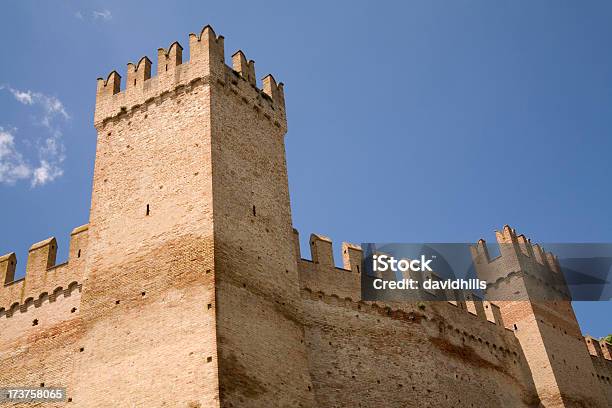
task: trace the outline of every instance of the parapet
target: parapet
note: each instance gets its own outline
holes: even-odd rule
[[[345,242],[342,243],[342,250],[343,268],[335,267],[333,252],[333,244],[330,238],[319,234],[311,234],[309,241],[311,261],[301,258],[299,246],[299,232],[294,228],[293,233],[299,270],[300,286],[305,293],[316,294],[312,299],[324,299],[323,293],[335,299],[355,299],[361,303],[361,264],[363,257],[361,246]],[[484,301],[474,294],[466,295],[465,300],[459,291],[442,296],[434,291],[426,297],[422,297],[424,301],[434,301],[442,307],[446,305],[459,313],[471,316],[485,324],[489,323],[496,326],[505,333],[509,333],[504,324],[499,306],[488,301]],[[396,307],[403,304],[410,303],[414,306],[415,302],[407,302],[366,302],[383,306],[392,304]],[[441,280],[433,271],[426,276],[404,276],[420,280],[427,278]],[[441,299],[455,299],[446,301]]]
[[[342,247],[343,261],[343,265],[344,269],[352,271],[357,273],[361,273],[361,267],[363,256],[363,252],[361,246],[345,242],[343,242]]]
[[[321,235],[315,234],[311,234],[310,239],[311,257],[313,264],[319,265],[323,267],[334,268],[335,266],[333,255],[332,241],[328,237]]]
[[[115,117],[148,103],[165,94],[203,81],[211,84],[217,82],[224,86],[229,86],[234,91],[243,93],[242,98],[255,101],[257,109],[264,110],[263,114],[286,129],[285,106],[283,84],[277,83],[272,75],[266,75],[262,80],[261,89],[257,88],[254,61],[247,59],[243,51],[239,50],[232,57],[232,69],[225,64],[224,37],[216,34],[207,24],[198,35],[191,33],[189,37],[189,62],[183,62],[183,47],[177,42],[173,42],[167,50],[163,48],[158,48],[156,76],[151,76],[152,62],[145,56],[139,59],[138,63],[128,63],[126,87],[121,91],[121,76],[114,70],[105,79],[98,78],[94,123],[97,127],[110,118]],[[238,86],[236,79],[242,79],[248,86]]]
[[[595,376],[607,386],[612,385],[612,346],[604,340],[599,340],[587,335],[584,338],[587,349],[591,357],[594,371],[593,375]]]
[[[311,234],[309,242],[312,261],[301,258],[299,247],[299,233],[294,228],[294,236],[300,284],[301,287],[317,291],[322,291],[343,297],[360,298],[361,290],[361,278],[360,274],[361,260],[361,250],[358,245],[347,243],[342,244],[344,265],[343,269],[335,266],[332,241],[327,237],[317,234]]]
[[[485,240],[481,238],[471,249],[476,271],[480,279],[486,280],[489,288],[498,286],[508,278],[514,276],[521,276],[533,279],[547,288],[550,293],[550,300],[569,299],[569,292],[557,258],[553,253],[547,252],[538,244],[532,244],[531,240],[522,235],[517,235],[515,230],[506,224],[501,231],[496,231],[496,239],[499,245],[500,253],[498,257],[491,259]]]
[[[14,280],[14,276],[16,265],[16,257],[15,253],[10,253],[0,257],[0,282],[4,285]]]
[[[20,304],[31,298],[37,298],[42,293],[48,293],[57,287],[61,287],[72,282],[81,282],[84,268],[85,253],[88,245],[88,226],[84,225],[73,230],[71,235],[68,262],[56,266],[57,243],[56,239],[52,237],[34,244],[30,247],[27,260],[25,277],[15,281],[14,277],[17,259],[13,252],[0,257],[0,276],[3,284],[0,288],[0,308],[9,309],[11,305]]]
[[[604,340],[600,340],[599,344],[602,350],[603,357],[607,360],[608,360],[612,361],[612,344],[611,344]]]
[[[335,263],[333,253],[333,245],[331,239],[322,235],[313,233],[310,237],[311,261],[322,268],[339,269],[335,267]],[[362,251],[360,245],[344,242],[342,244],[343,269],[350,272],[361,273]],[[294,229],[295,237],[299,240],[298,232]]]
[[[600,341],[594,338],[589,335],[585,335],[584,338],[586,344],[590,354],[593,356],[600,358],[604,358],[604,356],[600,342]]]

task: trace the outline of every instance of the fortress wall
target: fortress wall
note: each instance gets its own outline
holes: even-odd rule
[[[81,286],[76,283],[65,288],[59,288],[51,293],[45,294],[27,306],[14,312],[10,317],[5,315],[0,318],[0,383],[4,386],[29,386],[64,387],[72,383],[74,359],[79,352],[76,346],[80,331],[79,307],[81,295]],[[64,406],[64,402],[45,406]]]
[[[88,225],[73,229],[71,235],[68,262],[56,266],[55,257],[57,249],[56,239],[50,238],[35,244],[30,248],[25,277],[16,281],[12,280],[17,260],[14,254],[0,258],[0,272],[4,272],[4,278],[9,281],[0,288],[0,368],[0,384],[19,386],[62,386],[69,387],[73,378],[74,359],[78,354],[77,340],[81,335],[80,303],[83,278],[88,247]],[[63,406],[63,404],[49,404],[49,406]]]
[[[318,405],[327,407],[342,406],[376,407],[384,400],[387,407],[405,407],[408,400],[417,406],[470,407],[491,406],[510,407],[537,406],[537,397],[525,371],[525,363],[520,354],[515,355],[507,346],[494,346],[487,339],[487,330],[483,330],[479,321],[472,329],[453,327],[440,311],[447,308],[446,303],[428,302],[424,311],[413,305],[404,304],[402,309],[390,309],[365,302],[356,302],[305,290],[303,292],[305,314],[306,342],[309,352],[310,369]],[[452,324],[464,323],[459,319]],[[472,315],[463,314],[470,320]]]
[[[3,284],[0,288],[0,316],[14,308],[21,307],[45,294],[51,294],[57,287],[66,287],[73,282],[82,282],[88,246],[88,224],[74,229],[71,233],[68,261],[62,264],[56,265],[57,244],[54,236],[32,245],[29,250],[25,277],[14,281],[15,269],[18,261],[14,253],[8,254],[0,257],[0,280]]]
[[[218,327],[219,372],[221,407],[314,406],[312,387],[308,373],[306,352],[300,315],[301,305],[291,226],[284,139],[286,128],[281,90],[270,75],[264,78],[262,91],[255,86],[253,61],[248,62],[242,51],[233,55],[233,69],[227,69],[212,83],[212,133],[213,188],[215,243],[215,271]]]
[[[299,252],[299,232],[294,229],[293,237],[297,252],[300,288],[307,287],[316,292],[321,291],[327,293],[331,291],[342,298],[349,297],[353,299],[360,299],[361,278],[360,274],[361,250],[357,245],[343,243],[343,260],[344,268],[337,268],[334,261],[332,243],[330,239],[322,235],[312,234],[309,242],[312,260],[302,259]]]
[[[28,302],[3,314],[0,318],[0,332],[2,336],[0,340],[3,344],[10,343],[48,329],[67,320],[74,319],[78,314],[80,303],[81,285],[76,282],[74,282],[65,288],[59,286],[51,293],[43,293],[39,298]]]
[[[590,336],[585,336],[584,340],[590,355],[593,367],[592,377],[597,379],[602,390],[608,402],[608,406],[612,406],[612,356],[610,353],[612,347],[609,343],[595,339]]]
[[[404,406],[408,399],[418,406],[537,406],[537,397],[528,366],[517,341],[512,332],[504,328],[496,305],[473,298],[465,302],[440,301],[411,303],[360,302],[359,277],[356,266],[361,254],[356,246],[344,243],[343,250],[352,249],[352,253],[346,252],[344,263],[351,271],[334,267],[332,244],[325,236],[313,235],[311,239],[312,261],[300,260],[300,280],[304,302],[305,324],[311,374],[319,406],[378,406],[381,400],[388,401],[388,406]]]
[[[331,270],[327,269],[322,269],[312,261],[302,259],[299,261],[300,281],[300,286],[310,288],[316,292],[320,291],[327,292],[331,290],[341,298],[349,297],[355,299],[360,298],[360,275],[341,268],[335,268]]]

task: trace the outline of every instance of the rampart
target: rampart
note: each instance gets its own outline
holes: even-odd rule
[[[365,302],[360,299],[360,271],[362,252],[358,245],[342,243],[343,267],[339,268],[334,265],[332,242],[326,237],[314,234],[310,238],[311,260],[301,259],[298,232],[294,231],[296,250],[298,257],[300,283],[304,305],[306,338],[311,366],[311,373],[318,403],[323,406],[370,406],[383,399],[388,407],[405,406],[405,395],[410,394],[412,402],[421,406],[537,406],[538,399],[526,362],[519,344],[512,332],[504,327],[498,307],[494,304],[481,301],[475,296],[465,300],[406,303]],[[451,392],[455,388],[462,392]]]
[[[584,339],[584,340],[592,360],[594,370],[591,374],[592,377],[597,379],[601,386],[601,387],[607,398],[608,402],[612,404],[612,345],[605,341],[596,339],[588,335],[583,338]]]
[[[0,289],[0,319],[13,317],[17,313],[26,313],[30,307],[39,307],[48,299],[54,299],[56,293],[61,293],[66,289],[81,285],[83,276],[88,243],[88,226],[84,225],[74,229],[71,233],[68,260],[60,264],[56,264],[57,245],[56,239],[52,237],[34,244],[30,247],[27,261],[25,277],[15,280],[15,272],[18,260],[13,252],[0,257],[0,279],[4,285]]]
[[[168,49],[158,48],[157,76],[151,76],[152,61],[144,55],[136,64],[128,62],[125,89],[121,89],[121,76],[114,70],[105,79],[98,77],[94,123],[99,129],[107,121],[138,110],[145,110],[150,103],[160,103],[178,93],[185,92],[201,83],[216,83],[228,88],[244,102],[279,127],[286,129],[286,120],[283,84],[277,83],[271,73],[262,78],[261,88],[257,87],[254,61],[248,60],[240,49],[232,55],[232,69],[225,64],[224,37],[216,35],[211,26],[205,26],[199,35],[189,34],[189,61],[183,63],[183,47],[177,42],[172,43]]]

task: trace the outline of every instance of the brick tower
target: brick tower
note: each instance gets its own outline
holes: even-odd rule
[[[495,233],[500,247],[500,256],[491,260],[485,241],[481,240],[471,249],[479,278],[487,281],[487,297],[500,307],[504,325],[513,331],[522,348],[530,368],[536,388],[543,405],[547,407],[607,407],[605,391],[596,377],[596,371],[571,305],[571,299],[557,259],[552,253],[547,253],[537,244],[533,244],[523,235],[517,235],[515,230],[506,225],[502,230]]]
[[[128,63],[126,87],[121,91],[121,77],[114,71],[104,80],[99,78],[94,121],[98,136],[89,229],[91,237],[81,302],[82,336],[76,370],[80,379],[74,381],[74,401],[89,406],[124,406],[239,407],[248,399],[248,406],[311,406],[313,399],[299,314],[298,276],[293,245],[284,141],[286,126],[283,88],[270,74],[263,79],[262,89],[257,88],[254,65],[240,50],[232,56],[233,69],[225,64],[223,39],[208,26],[198,35],[189,35],[189,61],[183,62],[181,44],[158,50],[157,76],[151,77],[151,61],[145,56],[136,64]]]

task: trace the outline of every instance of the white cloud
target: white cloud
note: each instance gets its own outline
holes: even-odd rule
[[[33,188],[39,185],[43,185],[63,175],[63,170],[57,165],[50,163],[45,160],[41,160],[39,167],[35,168],[32,172],[32,177],[31,184]]]
[[[29,178],[31,174],[31,169],[24,161],[23,157],[15,147],[13,132],[0,127],[0,183],[14,184],[16,181]]]
[[[36,124],[45,128],[46,135],[24,140],[23,145],[32,145],[37,155],[36,159],[25,160],[24,156],[16,146],[14,135],[17,129],[7,130],[0,126],[0,183],[14,184],[18,180],[29,179],[32,187],[43,185],[54,180],[63,175],[62,163],[65,159],[65,149],[63,140],[62,123],[71,118],[62,102],[56,97],[29,90],[20,90],[7,86],[0,86],[0,90],[7,89],[19,103],[38,109],[40,113],[36,117]]]
[[[74,13],[74,17],[80,20],[83,20],[84,18],[83,13],[82,15],[81,11],[77,11]]]
[[[25,91],[25,92],[17,90],[11,88],[10,90],[14,97],[21,103],[30,105],[34,103],[33,102],[32,93],[29,91]]]
[[[106,21],[108,21],[112,19],[112,14],[109,9],[105,9],[100,11],[94,10],[92,14],[94,19],[100,19]]]
[[[66,119],[70,118],[62,103],[58,98],[29,90],[23,91],[8,87],[9,90],[17,101],[26,105],[33,105],[35,104],[41,106],[44,112],[41,122],[45,126],[49,127],[56,116],[60,116]]]

